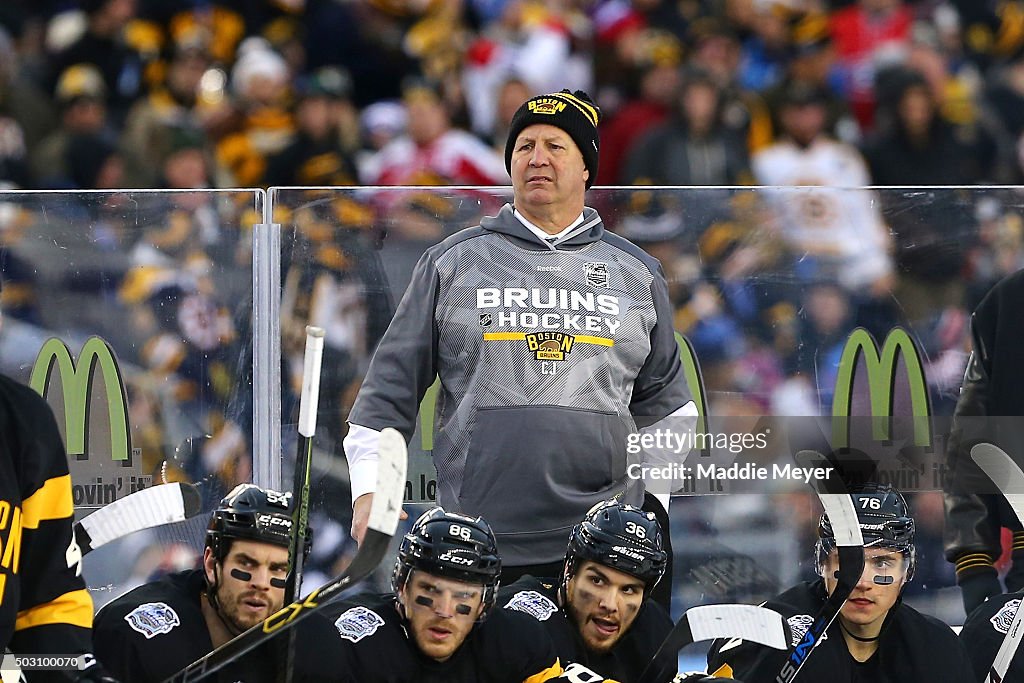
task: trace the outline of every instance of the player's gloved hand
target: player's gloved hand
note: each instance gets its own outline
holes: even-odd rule
[[[987,569],[964,577],[960,577],[958,581],[961,589],[965,612],[968,616],[987,599],[1003,592],[995,568]]]
[[[72,679],[76,683],[120,683],[117,679],[110,674],[100,663],[89,655],[86,656],[91,658],[91,663],[77,673]]]
[[[1024,589],[1024,551],[1019,550],[1012,552],[1012,565],[1005,577],[1006,588],[1007,592],[1017,592]],[[1018,534],[1022,532],[1015,532],[1014,535],[1016,543]]]
[[[710,675],[702,672],[696,673],[680,673],[673,679],[672,683],[711,683],[719,681],[733,681],[733,683],[740,683],[733,678],[723,678]]]

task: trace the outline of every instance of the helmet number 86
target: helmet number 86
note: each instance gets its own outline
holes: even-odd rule
[[[627,521],[624,526],[626,533],[633,535],[640,539],[646,538],[646,530],[632,521]]]
[[[469,528],[456,524],[451,524],[449,528],[449,535],[454,536],[466,541],[472,540],[471,531]]]

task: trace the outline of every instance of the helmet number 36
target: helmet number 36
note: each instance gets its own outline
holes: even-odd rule
[[[625,532],[640,539],[646,539],[646,530],[632,521],[627,521],[624,526]]]

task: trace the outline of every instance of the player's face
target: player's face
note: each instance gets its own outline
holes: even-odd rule
[[[560,128],[546,124],[535,124],[526,127],[519,134],[514,144],[511,162],[511,174],[514,191],[516,208],[529,217],[545,213],[560,206],[582,206],[586,182],[589,177],[581,152],[569,134]]]
[[[288,552],[286,548],[270,544],[244,540],[232,541],[230,550],[218,571],[220,578],[217,594],[223,617],[239,630],[244,630],[264,620],[283,606],[284,587],[288,566]],[[204,557],[207,574],[212,582],[214,557],[208,552]],[[280,586],[272,585],[271,579]]]
[[[567,583],[566,592],[569,611],[578,628],[586,647],[594,652],[605,652],[612,648],[631,626],[642,604],[644,595],[644,583],[635,577],[592,561],[586,561],[580,565],[575,574]]]
[[[895,604],[906,578],[908,563],[902,552],[884,548],[865,548],[865,566],[861,576],[840,614],[843,623],[852,634],[862,637],[873,637],[877,635],[888,612]],[[839,567],[837,550],[832,550],[824,566],[825,585],[830,595],[838,583],[834,576]],[[875,582],[875,576],[890,577],[892,582],[884,585]]]
[[[483,587],[477,584],[471,584],[435,576],[419,571],[413,571],[400,595],[415,643],[423,654],[437,661],[443,662],[450,658],[466,639],[483,609],[482,601]]]

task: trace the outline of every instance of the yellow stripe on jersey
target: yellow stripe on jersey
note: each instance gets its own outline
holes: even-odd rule
[[[586,343],[610,347],[614,345],[614,339],[584,335],[575,335],[575,343]]]
[[[68,624],[85,628],[91,628],[93,621],[93,603],[87,590],[83,589],[66,593],[45,604],[39,605],[17,613],[15,624],[15,632],[38,626],[56,624]]]
[[[64,475],[46,480],[42,487],[37,490],[22,502],[22,526],[27,529],[37,529],[41,521],[70,518],[74,513],[72,495],[71,480],[69,475]]]
[[[483,333],[483,340],[488,341],[510,341],[525,340],[527,333],[519,332],[493,332],[493,333]],[[587,335],[574,335],[575,343],[586,343],[610,347],[614,345],[614,339]]]
[[[723,664],[714,672],[709,675],[721,678],[733,678],[733,671],[730,665],[726,664]]]
[[[484,333],[482,338],[486,341],[506,341],[525,340],[525,333],[519,332],[509,332],[505,333]]]
[[[540,682],[556,678],[562,674],[563,670],[557,657],[553,665],[523,680],[523,683],[542,683]]]

